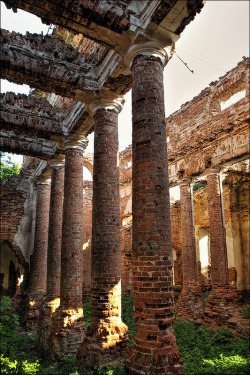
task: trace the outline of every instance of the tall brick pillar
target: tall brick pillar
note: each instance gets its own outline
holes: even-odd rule
[[[198,288],[196,254],[195,231],[194,215],[193,208],[193,199],[191,179],[185,179],[180,182],[181,215],[181,228],[182,250],[182,260],[183,282],[182,290],[176,306],[176,315],[184,319],[197,319],[203,317],[202,302],[201,298],[202,294],[200,288]]]
[[[225,303],[228,307],[228,303],[233,302],[237,297],[237,292],[234,290],[230,290],[229,286],[227,253],[226,240],[226,232],[224,224],[223,208],[222,191],[222,187],[220,181],[219,169],[211,169],[207,175],[208,210],[209,216],[210,247],[211,263],[211,272],[212,290],[208,298],[205,313],[205,319],[210,325],[217,324],[223,321],[224,323],[230,314],[226,312],[226,319],[224,318],[225,308]]]
[[[47,269],[47,259],[48,237],[49,218],[50,196],[50,179],[46,176],[41,176],[37,178],[37,195],[36,218],[35,230],[34,249],[34,253],[32,254],[30,268],[30,278],[28,298],[29,307],[28,308],[27,324],[30,326],[36,325],[39,314],[39,309],[45,297],[46,293]]]
[[[120,237],[120,217],[119,190],[118,115],[121,109],[121,103],[117,100],[113,102],[103,98],[95,108],[95,122],[94,129],[95,133],[94,150],[93,195],[92,236],[92,253],[91,262],[92,266],[91,273],[92,277],[91,308],[92,324],[87,330],[86,336],[77,353],[77,364],[81,371],[95,370],[102,365],[115,359],[127,353],[129,339],[127,326],[121,321],[121,260]]]
[[[226,237],[226,233],[224,223],[222,201],[221,192],[219,171],[216,169],[212,169],[207,175],[207,183],[208,205],[209,221],[210,243],[211,266],[211,270],[212,288],[223,288],[228,286],[228,265],[227,256]]]
[[[48,245],[47,268],[47,287],[46,298],[42,305],[40,311],[38,329],[39,343],[39,347],[43,354],[46,355],[50,353],[49,344],[51,333],[51,322],[52,315],[56,309],[60,304],[60,287],[61,265],[61,252],[62,230],[63,203],[64,191],[64,161],[58,159],[54,159],[49,162],[51,169],[51,183],[50,206],[49,222]]]
[[[61,257],[60,301],[60,306],[55,312],[52,317],[52,337],[50,343],[51,347],[50,354],[51,357],[59,357],[65,354],[76,353],[78,347],[83,340],[85,333],[82,303],[83,277],[83,152],[87,144],[87,140],[68,140],[65,145],[65,166],[64,189],[63,215],[62,234]]]
[[[169,193],[167,158],[166,132],[164,104],[163,70],[168,58],[168,50],[153,42],[144,42],[143,44],[132,47],[129,53],[131,62],[132,80],[132,108],[133,120],[132,153],[133,157],[132,170],[133,241],[132,246],[134,313],[136,331],[130,355],[126,362],[126,366],[131,374],[181,374],[183,369],[173,329],[174,316],[172,253]]]

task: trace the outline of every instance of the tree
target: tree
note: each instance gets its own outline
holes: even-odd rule
[[[1,152],[0,153],[1,160],[0,165],[0,182],[1,182],[6,178],[20,173],[20,165],[16,163],[13,163],[10,156],[8,154]]]

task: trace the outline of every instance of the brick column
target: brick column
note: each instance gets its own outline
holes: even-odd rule
[[[36,218],[35,231],[34,248],[34,252],[31,257],[30,268],[30,278],[28,298],[29,303],[28,316],[28,320],[27,324],[30,326],[37,324],[37,319],[39,315],[39,309],[45,297],[46,293],[47,267],[47,258],[48,236],[49,217],[50,197],[50,179],[46,176],[41,176],[37,178],[37,195]]]
[[[111,102],[103,99],[95,109],[95,122],[94,129],[95,133],[94,152],[93,191],[92,240],[92,267],[91,271],[92,279],[91,309],[92,323],[88,329],[84,340],[77,353],[77,363],[80,371],[86,371],[95,370],[102,365],[126,354],[129,339],[127,326],[121,320],[121,261],[120,238],[120,207],[119,202],[118,125],[118,114],[122,108],[118,100]]]
[[[176,305],[176,315],[184,319],[194,319],[201,318],[203,314],[201,297],[202,295],[201,291],[198,287],[197,274],[196,249],[195,236],[195,229],[193,205],[193,199],[191,179],[186,179],[181,181],[180,186],[181,210],[181,227],[182,249],[182,259],[183,285],[181,294]]]
[[[208,205],[209,220],[210,242],[211,266],[211,271],[212,287],[215,288],[223,288],[228,286],[228,265],[227,258],[226,237],[226,233],[224,225],[223,211],[220,182],[219,171],[216,169],[212,169],[207,175],[207,183]]]
[[[49,162],[51,169],[51,183],[50,206],[49,223],[48,246],[47,269],[47,287],[46,298],[40,310],[38,330],[39,342],[39,348],[44,355],[48,355],[50,350],[49,346],[51,331],[51,318],[53,313],[60,304],[60,287],[61,265],[61,251],[63,206],[64,186],[64,162],[58,159],[54,159]]]
[[[212,290],[209,295],[205,310],[205,322],[212,326],[225,325],[231,314],[227,312],[233,308],[229,305],[237,301],[237,293],[236,289],[230,290],[229,285],[226,239],[226,233],[224,223],[222,192],[222,187],[220,181],[219,169],[211,169],[207,175],[208,210],[209,216],[210,245],[211,265],[211,272]]]
[[[146,42],[141,45],[132,47],[130,51],[132,78],[132,100],[133,122],[132,151],[133,158],[132,169],[133,240],[132,247],[134,314],[136,331],[131,352],[126,364],[130,374],[182,374],[183,367],[173,331],[174,315],[172,256],[169,192],[164,104],[163,71],[168,55],[167,49],[161,47],[158,43]]]
[[[52,320],[52,334],[50,356],[56,358],[65,354],[76,353],[77,348],[83,340],[85,333],[82,303],[83,275],[83,152],[87,145],[87,141],[75,140],[68,140],[65,145],[65,167],[64,190],[62,235],[61,256],[60,302],[60,306],[53,315]]]

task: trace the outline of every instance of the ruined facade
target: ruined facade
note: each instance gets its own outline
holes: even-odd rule
[[[249,239],[245,230],[249,222],[248,181],[249,173],[246,162],[249,157],[249,59],[245,59],[234,69],[165,120],[164,107],[163,70],[174,50],[174,44],[185,27],[204,6],[201,0],[114,1],[92,0],[52,4],[45,0],[39,8],[36,1],[4,0],[6,6],[15,10],[21,8],[42,18],[43,22],[56,25],[53,35],[21,34],[1,30],[1,77],[14,82],[27,84],[36,89],[30,96],[11,93],[1,94],[1,150],[26,155],[22,175],[6,180],[1,187],[3,207],[1,245],[9,261],[3,269],[3,290],[27,302],[27,324],[38,326],[39,344],[42,352],[56,358],[66,353],[76,353],[79,370],[94,370],[113,359],[125,357],[127,370],[132,374],[181,374],[183,369],[181,355],[176,344],[173,329],[174,318],[173,261],[175,286],[183,288],[178,300],[177,314],[216,325],[221,315],[220,324],[233,324],[221,312],[226,303],[232,307],[240,292],[248,290]],[[133,145],[118,155],[118,117],[124,101],[122,96],[132,88]],[[134,312],[136,332],[133,346],[128,354],[128,330],[121,318],[121,292],[134,295]],[[85,331],[81,298],[91,295],[92,325]],[[244,89],[244,98],[227,109],[221,110],[220,103]],[[181,185],[181,200],[170,205],[169,188]],[[95,134],[94,156],[86,155],[87,137],[93,130]],[[26,277],[21,290],[14,290],[13,283],[19,273]],[[93,185],[83,180],[83,165],[93,174]],[[207,257],[207,263],[201,259],[200,242],[204,238]],[[206,304],[201,303],[203,288],[212,289]],[[200,182],[207,186],[192,195],[192,184]],[[196,213],[205,207],[201,216]]]

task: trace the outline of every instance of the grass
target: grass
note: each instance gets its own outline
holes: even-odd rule
[[[184,370],[183,375],[245,375],[249,374],[250,363],[249,348],[249,340],[240,338],[232,339],[230,330],[226,330],[218,329],[214,332],[202,326],[189,322],[185,322],[177,319],[174,326],[178,346],[184,361]]]
[[[231,335],[229,330],[224,330],[218,329],[215,333],[206,328],[190,322],[186,322],[177,319],[175,323],[175,332],[178,346],[184,361],[184,370],[183,375],[248,375],[250,366],[249,347],[249,340],[240,338],[232,339]],[[11,300],[7,297],[3,297],[1,301],[1,370],[1,374],[17,375],[21,375],[25,374],[30,375],[34,374],[49,375],[82,375],[77,369],[76,365],[75,356],[64,356],[57,362],[41,359],[37,347],[37,336],[33,334],[26,334],[20,331],[19,326],[19,320],[17,315],[11,313],[10,308]],[[123,296],[122,301],[122,320],[128,325],[130,332],[130,345],[132,344],[135,331],[133,321],[133,298],[128,296]],[[124,365],[122,361],[119,365],[108,366],[98,371],[98,375],[127,375]],[[86,299],[83,304],[85,317],[85,323],[87,327],[91,324],[90,299]],[[250,310],[244,310],[243,313],[247,318]],[[92,371],[84,374],[85,375],[94,375]]]

